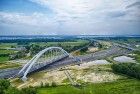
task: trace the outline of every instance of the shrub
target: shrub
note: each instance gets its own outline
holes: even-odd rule
[[[4,94],[21,94],[20,90],[18,90],[18,89],[14,87],[11,87],[7,89]]]
[[[52,82],[51,86],[54,87],[56,87],[58,85],[54,82]]]
[[[26,87],[28,88],[24,88],[21,90],[22,94],[37,94],[37,92],[36,88],[30,87]]]
[[[16,88],[11,86],[9,80],[4,79],[0,79],[0,94],[37,94],[37,92],[36,88],[31,87],[25,88],[21,89],[23,90],[19,90]]]
[[[10,85],[10,84],[9,80],[1,79],[0,82],[0,94],[5,94],[4,91],[8,89]]]
[[[113,64],[112,67],[113,71],[116,72],[128,75],[129,76],[134,77],[138,79],[140,79],[140,64],[132,63],[120,63],[116,64]]]
[[[42,81],[40,84],[40,87],[44,87],[44,85]]]
[[[49,83],[45,83],[44,87],[49,87]]]

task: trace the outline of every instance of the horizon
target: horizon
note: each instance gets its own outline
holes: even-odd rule
[[[140,35],[0,35],[0,37],[31,37],[29,36],[33,37],[37,37],[35,36],[42,37],[48,37],[57,36],[64,37],[77,36],[83,36],[88,37],[86,36],[97,37],[140,37]]]

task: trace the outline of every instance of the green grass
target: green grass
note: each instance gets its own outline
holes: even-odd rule
[[[0,50],[0,54],[12,54],[17,52],[18,51],[10,50]]]
[[[74,42],[50,42],[44,43],[46,42],[40,42],[34,43],[34,42],[30,44],[35,44],[39,45],[43,47],[44,46],[58,46],[58,44],[62,45],[63,46],[77,46],[90,42],[86,40],[77,40]]]
[[[0,63],[5,62],[3,61],[8,61],[9,59],[9,57],[7,56],[0,56]]]
[[[135,79],[125,79],[123,80],[119,80],[115,82],[101,83],[91,84],[87,84],[81,87],[82,88],[77,88],[69,85],[63,86],[52,87],[44,88],[39,88],[37,89],[38,93],[39,94],[140,94],[140,81]]]
[[[16,43],[0,43],[0,49],[7,48],[11,48],[11,46],[16,46],[18,44]]]
[[[20,67],[21,65],[13,63],[9,63],[4,62],[0,63],[0,69],[13,68]]]
[[[48,46],[53,45],[61,44],[63,46],[78,46],[89,42],[86,40],[78,40],[75,42],[48,42],[47,44]]]

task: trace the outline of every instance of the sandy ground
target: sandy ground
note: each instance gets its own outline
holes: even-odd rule
[[[58,85],[61,84],[71,83],[70,82],[69,80],[66,81],[68,82],[64,83],[64,80],[68,79],[66,75],[65,76],[64,70],[66,70],[70,73],[72,78],[76,81],[80,80],[80,81],[84,82],[88,82],[97,83],[113,81],[121,78],[121,76],[117,75],[112,72],[111,73],[111,68],[109,66],[109,62],[108,62],[105,60],[95,60],[97,61],[87,62],[86,62],[80,65],[81,66],[76,65],[72,66],[68,66],[62,69],[59,69],[47,72],[41,72],[35,73],[29,76],[28,75],[28,79],[25,83],[19,80],[20,79],[13,81],[12,80],[13,85],[19,88],[21,88],[29,86],[38,86],[42,83],[47,83],[51,84],[53,82],[57,83]]]
[[[89,73],[83,76],[77,76],[77,79],[81,80],[85,82],[99,83],[104,82],[108,82],[116,80],[120,78],[120,76],[118,76],[113,73],[109,72],[104,72],[98,73],[92,72],[94,73]]]
[[[88,52],[95,52],[99,50],[97,47],[89,47],[88,50]]]
[[[84,62],[81,64],[79,65],[81,66],[77,65],[73,66],[69,66],[70,68],[81,69],[89,68],[90,66],[97,65],[103,65],[110,64],[108,61],[104,60],[94,60],[96,61]]]
[[[20,81],[22,80],[17,79],[13,81],[12,80],[13,85],[19,88],[21,88],[29,86],[39,86],[42,82],[43,84],[47,83],[51,84],[53,82],[57,83],[58,85],[62,83],[63,80],[67,78],[64,73],[63,71],[55,70],[54,71],[46,72],[39,72],[35,74],[33,74],[29,76],[28,75],[28,80],[26,82]]]
[[[29,63],[29,60],[19,59],[15,60],[11,60],[7,62],[14,63],[26,64],[28,61]]]

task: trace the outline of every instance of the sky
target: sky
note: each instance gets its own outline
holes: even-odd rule
[[[140,0],[0,0],[0,35],[140,35]]]

